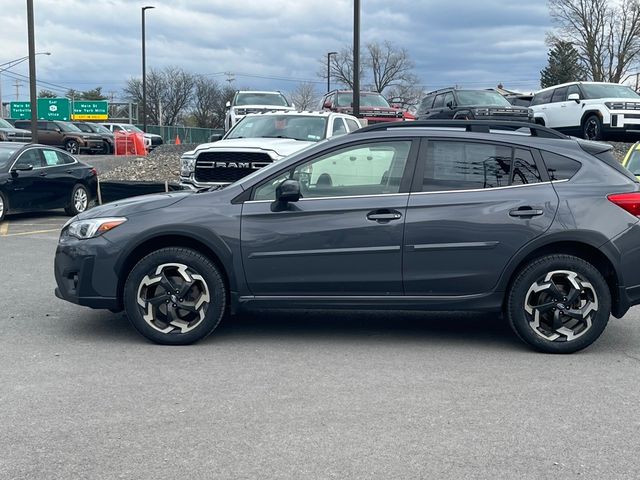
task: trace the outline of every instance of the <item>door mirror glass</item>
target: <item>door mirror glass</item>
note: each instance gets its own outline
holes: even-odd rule
[[[300,199],[300,184],[297,180],[289,179],[279,184],[276,188],[276,201],[281,203],[296,202]]]
[[[223,136],[222,134],[212,134],[209,139],[209,142],[215,142],[221,140]]]
[[[577,93],[572,93],[567,96],[568,101],[574,101],[577,103],[581,102],[580,101],[580,95]]]

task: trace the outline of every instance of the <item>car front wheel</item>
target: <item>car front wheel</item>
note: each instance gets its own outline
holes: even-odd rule
[[[226,311],[227,290],[222,276],[217,266],[205,256],[192,249],[177,247],[171,247],[158,250],[146,256],[135,265],[128,277],[124,289],[124,304],[127,316],[134,327],[146,338],[156,343],[168,345],[180,345],[191,344],[208,336],[220,323]]]
[[[79,145],[78,141],[71,139],[70,139],[65,142],[65,150],[71,154],[75,154],[79,153]]]
[[[585,121],[583,125],[583,137],[588,140],[592,140],[596,141],[602,139],[602,122],[598,115],[590,115]]]
[[[3,221],[6,214],[8,210],[8,203],[4,194],[0,192],[0,222]]]
[[[611,295],[605,279],[593,265],[577,257],[569,255],[548,255],[529,262],[518,274],[509,291],[507,305],[507,316],[514,331],[522,340],[537,350],[548,353],[572,353],[588,347],[602,334],[608,322],[611,310]]]

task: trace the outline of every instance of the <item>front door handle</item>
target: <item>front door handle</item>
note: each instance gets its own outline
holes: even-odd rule
[[[367,219],[381,223],[385,223],[394,220],[398,220],[403,217],[399,211],[386,209],[380,209],[372,211],[367,214]]]
[[[517,209],[513,209],[509,211],[509,215],[513,217],[527,217],[540,216],[544,213],[542,209],[536,209],[529,206],[524,206]]]

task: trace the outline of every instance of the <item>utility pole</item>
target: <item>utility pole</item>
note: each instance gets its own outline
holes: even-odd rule
[[[235,79],[232,72],[225,72],[225,74],[227,77],[226,81],[227,81],[230,87],[231,84]]]
[[[36,75],[36,60],[35,43],[34,20],[34,13],[33,0],[27,0],[27,12],[28,34],[29,71],[31,119],[32,143],[38,143],[37,117],[38,119],[37,108]]]
[[[141,8],[142,14],[142,113],[143,131],[146,131],[147,123],[146,100],[146,61],[145,28],[145,14],[146,10],[156,8],[152,6],[146,6]]]
[[[359,118],[360,112],[360,0],[354,0],[354,23],[353,32],[354,36],[353,45],[353,63],[354,67],[353,72],[353,115]]]
[[[21,82],[17,79],[16,79],[14,84],[15,88],[15,93],[16,101],[19,101],[19,90],[21,86]]]

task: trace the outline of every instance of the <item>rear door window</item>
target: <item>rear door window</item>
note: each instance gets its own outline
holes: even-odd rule
[[[434,101],[433,108],[442,108],[444,105],[444,94],[441,94],[436,96]]]
[[[558,88],[554,90],[553,95],[551,101],[553,103],[563,102],[567,100],[566,99],[568,87],[564,87]]]
[[[554,90],[548,90],[536,94],[533,99],[531,104],[532,106],[537,105],[550,103]]]

